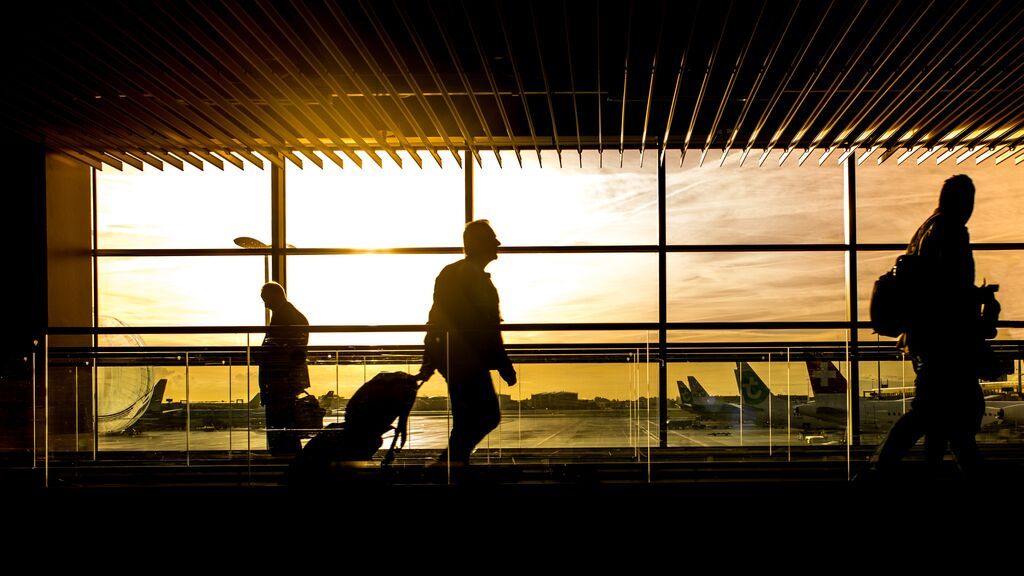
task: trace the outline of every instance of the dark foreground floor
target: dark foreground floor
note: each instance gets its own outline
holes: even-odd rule
[[[431,453],[406,452],[393,468],[383,472],[377,465],[335,466],[314,481],[300,485],[289,475],[289,462],[262,454],[232,462],[215,454],[185,463],[177,455],[120,455],[117,459],[72,462],[55,458],[48,470],[6,465],[2,478],[8,549],[17,549],[18,538],[38,551],[40,545],[79,550],[52,560],[94,560],[138,554],[149,565],[165,555],[203,550],[222,560],[302,553],[308,562],[339,562],[352,550],[384,551],[394,545],[423,547],[427,556],[456,553],[464,547],[518,557],[539,546],[560,557],[569,554],[600,554],[705,558],[708,550],[726,551],[728,562],[753,561],[741,551],[748,547],[777,549],[779,558],[797,562],[812,549],[868,550],[878,546],[929,551],[962,552],[968,541],[997,545],[1004,535],[1016,540],[1024,506],[1024,450],[1011,447],[989,451],[984,477],[964,480],[950,460],[937,477],[929,472],[915,452],[900,477],[861,483],[847,480],[868,454],[852,452],[853,464],[847,465],[845,448],[769,456],[755,451],[654,451],[649,458],[631,451],[573,451],[477,453],[469,469],[425,469]]]

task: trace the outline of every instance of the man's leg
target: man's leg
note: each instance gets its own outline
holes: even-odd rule
[[[449,444],[449,452],[452,462],[468,464],[471,452],[475,447],[500,421],[500,413],[489,371],[475,371],[471,373],[465,371],[461,381],[449,382],[449,390],[452,403],[453,423]]]
[[[924,416],[919,410],[911,409],[903,415],[894,425],[876,452],[877,466],[878,471],[883,474],[892,474],[897,468],[900,462],[921,437],[925,435]]]
[[[295,428],[295,407],[293,398],[280,398],[270,397],[265,407],[267,435],[267,447],[269,452],[274,455],[289,455],[298,453],[302,447],[297,433],[291,430]]]
[[[981,459],[981,455],[976,440],[974,430],[952,435],[950,439],[950,445],[959,467],[967,479],[974,479],[977,475]]]

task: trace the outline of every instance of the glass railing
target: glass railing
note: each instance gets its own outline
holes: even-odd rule
[[[637,467],[641,478],[657,481],[659,473],[678,461],[757,462],[780,466],[790,462],[828,462],[830,472],[845,477],[862,464],[913,400],[914,370],[891,342],[865,339],[859,343],[858,392],[851,385],[851,349],[846,341],[801,341],[801,332],[781,330],[760,342],[729,343],[721,333],[699,342],[672,331],[665,349],[667,387],[662,398],[657,331],[604,327],[578,343],[553,344],[515,343],[506,346],[519,376],[512,388],[491,372],[502,415],[499,425],[477,445],[472,464],[513,467],[535,465],[607,462]],[[246,468],[232,477],[248,482],[285,467],[290,460],[269,455],[266,435],[281,432],[297,434],[306,442],[321,430],[270,427],[259,393],[261,327],[240,331],[189,329],[177,334],[171,330],[107,328],[75,334],[65,329],[46,338],[37,361],[46,367],[35,404],[35,461],[48,473],[106,466],[138,466],[161,473],[183,467]],[[315,327],[306,355],[310,394],[318,399],[325,427],[344,422],[346,404],[359,387],[381,372],[417,373],[422,357],[422,335],[412,327],[379,328],[371,332]],[[433,460],[447,447],[454,420],[445,380],[436,372],[420,389],[410,415],[407,440],[395,467],[419,467]],[[1021,389],[1021,343],[998,342],[996,353],[1013,362],[1014,371],[1001,382],[983,383],[987,406],[979,443],[1024,444]],[[392,433],[386,433],[377,460],[391,443]],[[145,345],[146,339],[176,343],[162,346]],[[544,332],[532,326],[531,338]]]

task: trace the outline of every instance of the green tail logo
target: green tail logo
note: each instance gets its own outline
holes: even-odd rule
[[[755,405],[759,405],[767,401],[771,393],[766,386],[756,374],[749,366],[744,364],[738,370],[738,377],[741,382],[741,392],[744,403]]]

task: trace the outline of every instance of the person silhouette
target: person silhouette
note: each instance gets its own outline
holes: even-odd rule
[[[272,315],[265,337],[257,356],[261,402],[266,408],[267,449],[274,455],[293,455],[300,450],[302,433],[295,431],[297,427],[296,402],[297,396],[310,386],[306,357],[309,332],[307,318],[288,301],[284,288],[276,282],[268,282],[262,286],[261,297]]]
[[[453,422],[448,447],[436,460],[435,464],[467,465],[474,447],[499,424],[501,416],[498,401],[489,371],[495,368],[510,387],[517,383],[517,375],[504,347],[501,331],[498,293],[485,269],[488,264],[497,258],[497,247],[501,245],[487,220],[477,220],[467,224],[463,234],[465,258],[446,266],[436,278],[432,306],[429,315],[423,362],[417,378],[425,382],[437,369],[446,380],[451,404]]]
[[[978,378],[980,357],[987,337],[993,337],[994,325],[986,330],[980,312],[985,290],[975,286],[975,265],[966,224],[974,211],[975,187],[967,175],[955,175],[946,180],[942,187],[937,208],[916,231],[908,246],[907,254],[916,255],[919,263],[916,269],[918,274],[908,329],[899,339],[912,362],[915,373],[915,395],[910,408],[894,425],[877,451],[875,469],[883,476],[890,476],[896,471],[901,460],[921,437],[925,438],[926,459],[934,474],[941,463],[948,444],[961,470],[969,477],[975,473],[981,458],[975,436],[980,427],[985,405]]]

